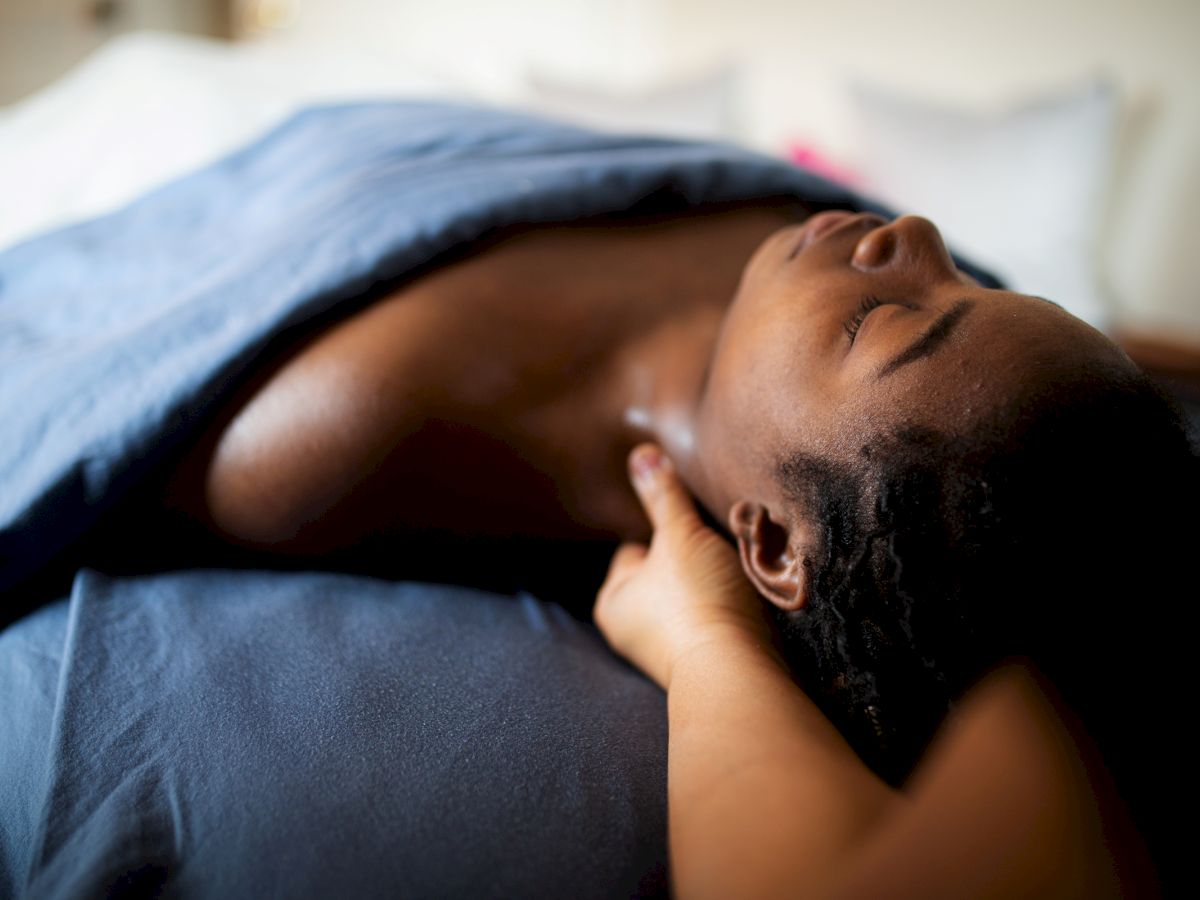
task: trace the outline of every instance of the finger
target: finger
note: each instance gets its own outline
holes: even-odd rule
[[[666,527],[677,527],[682,523],[699,523],[699,519],[692,499],[680,481],[671,462],[655,444],[641,444],[634,448],[629,457],[629,468],[633,485],[643,507],[655,530]]]

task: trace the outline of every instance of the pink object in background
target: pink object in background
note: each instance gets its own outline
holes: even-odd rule
[[[858,175],[851,169],[832,160],[814,146],[803,143],[792,143],[787,147],[786,158],[791,162],[824,177],[848,186],[856,186],[859,182]]]

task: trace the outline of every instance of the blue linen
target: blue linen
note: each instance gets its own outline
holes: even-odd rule
[[[691,204],[791,194],[814,205],[882,210],[878,205],[812,173],[733,146],[600,134],[508,112],[437,103],[385,102],[325,107],[302,112],[248,148],[104,217],[37,238],[0,254],[0,483],[0,593],[21,583],[81,536],[165,454],[192,434],[201,416],[275,335],[359,298],[371,285],[401,276],[498,226],[565,220],[623,211],[659,191]]]
[[[117,893],[196,895],[624,896],[665,891],[665,711],[661,693],[605,650],[594,631],[537,600],[320,573],[205,571],[112,579],[84,569],[70,594],[0,631],[0,894],[64,897]],[[388,102],[322,107],[301,113],[244,150],[102,218],[39,237],[0,254],[0,625],[16,616],[32,585],[172,451],[183,444],[273,338],[360,301],[373,285],[402,277],[496,228],[623,212],[657,196],[687,205],[791,195],[811,206],[887,210],[815,175],[737,147],[595,133],[507,112],[436,103]]]
[[[663,693],[608,652],[593,628],[527,595],[500,597],[456,587],[401,584],[348,575],[214,570],[114,579],[84,570],[68,599],[44,608],[0,633],[0,896],[83,898],[111,895],[227,897],[604,897],[665,895],[666,717]]]

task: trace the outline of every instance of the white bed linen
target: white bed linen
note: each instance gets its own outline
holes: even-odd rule
[[[226,44],[211,40],[154,32],[142,32],[118,37],[53,84],[0,113],[0,248],[55,227],[115,209],[151,188],[221,156],[308,103],[390,96],[470,97],[461,85],[390,58],[323,54],[302,48]]]

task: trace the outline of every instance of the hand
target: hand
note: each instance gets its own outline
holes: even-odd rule
[[[642,444],[631,451],[629,463],[634,488],[655,531],[649,547],[626,542],[615,553],[594,609],[595,622],[612,647],[667,690],[675,662],[691,649],[707,642],[748,639],[770,651],[771,631],[760,598],[744,574],[736,552],[723,537],[705,525],[668,459],[653,444]]]

